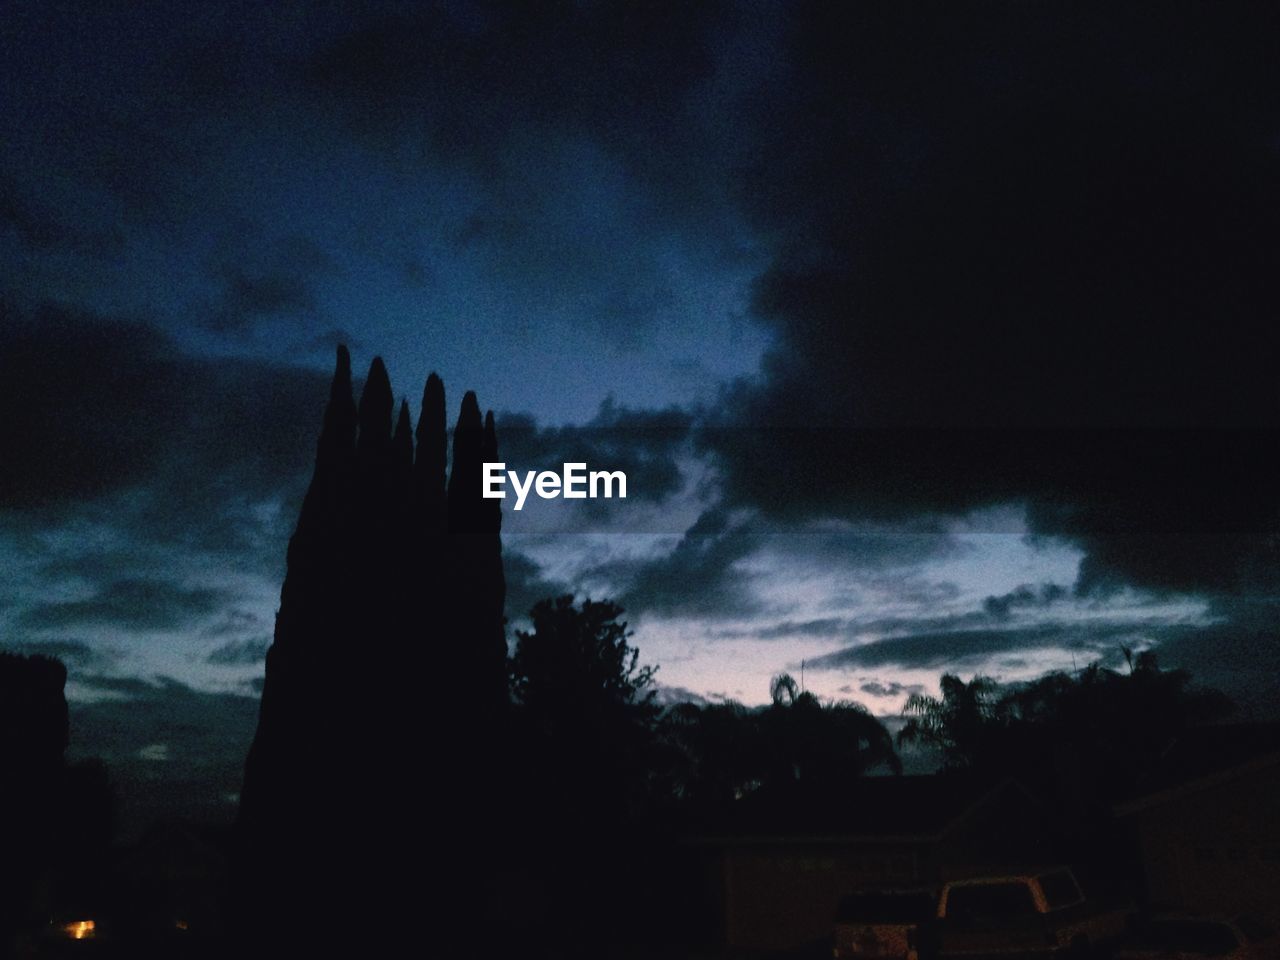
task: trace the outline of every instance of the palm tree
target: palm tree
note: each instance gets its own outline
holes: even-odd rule
[[[774,781],[842,782],[860,776],[881,764],[896,773],[901,773],[901,765],[889,733],[882,723],[860,704],[850,701],[822,703],[813,693],[800,691],[793,677],[784,673],[774,678],[770,688],[772,704],[759,714],[767,760],[766,779]]]
[[[953,767],[971,766],[979,762],[992,732],[1000,725],[1003,713],[997,700],[998,684],[989,677],[976,675],[967,683],[954,674],[944,674],[940,680],[941,697],[913,693],[904,705],[903,714],[908,720],[897,736],[898,745],[919,744],[939,750],[942,754],[945,765]]]
[[[672,790],[675,796],[699,806],[716,808],[752,792],[760,784],[762,748],[760,728],[752,711],[735,701],[698,705],[683,702],[668,709],[661,721],[662,740],[668,747],[667,757],[673,779]]]
[[[1128,674],[1107,669],[1094,662],[1073,676],[1058,671],[1012,689],[1000,701],[1000,711],[1019,732],[1021,741],[1042,754],[1050,750],[1068,751],[1108,781],[1125,782],[1158,757],[1173,739],[1189,727],[1226,717],[1233,709],[1232,701],[1219,691],[1194,687],[1187,670],[1161,670],[1154,652],[1144,651],[1133,657],[1123,648],[1129,665]]]
[[[773,678],[770,685],[770,697],[773,704],[779,706],[784,704],[793,705],[796,701],[800,694],[800,688],[792,676],[785,672]]]

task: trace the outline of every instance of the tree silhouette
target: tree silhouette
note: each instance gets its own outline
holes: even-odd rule
[[[635,931],[626,918],[626,901],[636,894],[636,849],[647,846],[654,751],[653,728],[659,711],[654,703],[653,668],[641,665],[621,608],[611,602],[587,600],[577,606],[570,595],[538,602],[530,613],[531,629],[518,631],[510,663],[513,721],[519,860],[527,865],[525,884],[530,896],[521,923],[521,947],[560,956],[598,955],[603,944]]]
[[[483,420],[474,393],[465,394],[454,433],[452,471],[446,478],[445,387],[434,373],[426,382],[416,431],[403,400],[394,423],[395,399],[383,362],[374,358],[358,404],[354,401],[349,353],[341,346],[317,448],[315,469],[289,547],[274,640],[268,652],[259,723],[247,761],[240,809],[237,893],[242,950],[265,954],[328,947],[393,948],[401,936],[385,922],[388,916],[422,916],[425,901],[450,918],[441,935],[479,925],[496,879],[490,862],[501,843],[499,795],[507,701],[499,502],[481,497],[481,462],[498,458],[493,414]],[[447,864],[457,881],[428,901],[424,886],[397,881],[407,864]],[[430,676],[467,677],[466,686],[430,684]],[[323,916],[323,924],[300,923],[298,917]],[[431,814],[423,785],[428,770]]]
[[[575,607],[572,595],[538,602],[530,613],[533,631],[519,631],[510,666],[512,688],[516,701],[528,708],[555,716],[553,706],[596,711],[618,711],[641,723],[655,716],[653,680],[656,668],[638,665],[639,651],[627,642],[633,634],[620,618],[624,610],[612,602],[587,600]]]
[[[54,812],[68,734],[68,709],[63,690],[66,678],[65,666],[57,659],[0,653],[0,835],[5,853],[0,863],[0,944],[6,945],[14,930],[33,921],[38,885],[47,880],[54,842]]]
[[[945,674],[940,678],[941,697],[935,697],[925,694],[911,694],[902,710],[908,720],[897,736],[898,744],[920,744],[940,751],[945,765],[952,767],[971,766],[983,760],[983,752],[997,719],[997,686],[992,679],[977,675],[967,683],[953,674]]]
[[[525,739],[556,793],[558,805],[576,819],[638,814],[646,788],[653,726],[659,711],[654,704],[653,667],[639,665],[639,651],[628,642],[632,634],[620,618],[624,610],[611,602],[587,600],[576,606],[571,595],[538,602],[531,612],[532,630],[518,631],[510,665],[511,689]]]
[[[756,793],[779,793],[801,788],[811,793],[837,794],[877,767],[898,774],[902,768],[887,728],[861,705],[850,701],[823,702],[810,692],[802,691],[789,673],[774,677],[770,685],[771,705],[753,710],[734,702],[704,705],[680,704],[666,711],[660,731],[672,748],[668,761],[674,765],[670,790],[677,802],[709,819],[722,814],[735,802]]]
[[[1158,770],[1168,746],[1189,727],[1225,717],[1233,707],[1222,693],[1193,687],[1187,671],[1161,669],[1154,653],[1147,651],[1127,658],[1128,672],[1112,671],[1095,662],[1075,673],[1053,672],[1029,682],[1001,687],[988,677],[976,676],[967,682],[949,673],[940,679],[941,696],[913,695],[905,705],[906,724],[899,734],[899,743],[921,744],[939,751],[945,767],[992,780],[1012,776],[1042,799],[1063,851],[1094,890],[1118,893],[1127,884],[1135,884],[1141,866],[1121,853],[1133,849],[1122,825],[1113,815],[1114,803],[1138,790],[1144,778]]]
[[[1076,789],[1094,780],[1098,789],[1116,792],[1131,784],[1175,737],[1190,726],[1224,718],[1235,708],[1221,692],[1194,687],[1188,671],[1161,669],[1154,651],[1145,651],[1129,659],[1129,671],[1123,674],[1092,663],[1075,674],[1054,671],[1030,682],[1000,688],[992,679],[977,675],[968,682],[948,673],[940,678],[941,697],[913,694],[903,709],[908,721],[898,735],[899,743],[915,743],[938,749],[948,767],[976,767],[1023,773],[1054,763],[1070,765]]]
[[[772,680],[770,690],[772,703],[759,716],[767,764],[762,777],[765,785],[779,786],[791,782],[830,787],[848,783],[881,764],[896,773],[902,770],[891,737],[884,725],[859,704],[847,700],[824,704],[811,692],[801,690],[789,674],[783,673]]]
[[[668,747],[666,764],[670,780],[667,791],[675,801],[695,810],[713,813],[758,788],[763,774],[765,751],[762,734],[755,712],[734,701],[701,705],[681,703],[669,708],[662,719],[661,734]]]
[[[5,854],[0,859],[0,945],[7,947],[18,928],[39,929],[49,922],[49,914],[95,902],[114,832],[114,797],[104,764],[91,759],[68,766],[63,758],[69,739],[69,716],[64,691],[67,674],[64,663],[54,658],[0,653],[0,840]]]
[[[1218,691],[1195,687],[1187,670],[1162,670],[1153,651],[1144,651],[1131,660],[1127,674],[1107,669],[1094,662],[1074,676],[1055,672],[1009,690],[1000,700],[998,712],[1008,730],[1004,762],[1019,762],[1019,757],[1052,755],[1076,768],[1076,778],[1095,781],[1099,790],[1119,791],[1132,787],[1174,738],[1193,726],[1225,718],[1235,709],[1229,698]]]
[[[800,694],[800,687],[791,675],[785,672],[774,677],[770,684],[770,698],[773,705],[781,706],[795,703]]]

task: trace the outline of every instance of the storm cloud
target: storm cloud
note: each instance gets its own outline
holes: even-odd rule
[[[235,359],[197,358],[179,348],[168,336],[147,323],[103,317],[49,305],[32,316],[6,310],[0,336],[6,374],[0,381],[0,401],[7,412],[0,425],[0,437],[9,465],[0,481],[0,496],[9,508],[56,508],[145,486],[155,490],[154,520],[199,525],[207,512],[247,498],[276,496],[305,475],[314,452],[314,433],[328,385],[323,374],[307,369]]]
[[[1028,502],[1034,532],[1065,538],[1086,550],[1081,589],[1132,582],[1157,589],[1233,591],[1275,585],[1276,476],[1269,455],[1280,420],[1273,383],[1277,333],[1269,312],[1278,295],[1274,237],[1280,234],[1280,161],[1273,146],[1280,115],[1261,39],[1275,29],[1274,11],[1220,13],[1177,3],[1161,21],[1089,9],[1054,17],[1024,5],[807,6],[797,6],[788,38],[789,81],[768,91],[761,154],[745,197],[755,223],[777,239],[776,255],[755,286],[754,311],[777,336],[759,377],[727,388],[720,417],[704,435],[734,501],[805,516],[956,514],[1002,502]],[[1228,370],[1232,388],[1214,388]],[[1229,34],[1230,45],[1202,41]]]

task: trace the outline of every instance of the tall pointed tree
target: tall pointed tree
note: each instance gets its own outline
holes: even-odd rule
[[[313,475],[290,546],[258,726],[246,765],[240,813],[239,894],[245,949],[262,955],[322,946],[368,949],[384,929],[389,950],[399,938],[383,922],[388,914],[420,912],[426,889],[368,881],[401,874],[403,862],[455,861],[465,853],[456,838],[495,833],[486,803],[496,782],[492,757],[501,736],[506,686],[500,518],[497,502],[480,498],[481,458],[498,456],[493,418],[482,419],[474,393],[465,397],[455,436],[453,475],[447,480],[444,387],[434,373],[426,382],[415,438],[408,407],[402,402],[393,425],[394,395],[381,358],[372,362],[358,405],[354,401],[349,353],[340,347]],[[419,768],[434,755],[449,757],[433,787],[434,821],[448,827],[444,843],[427,824]],[[468,682],[467,696],[442,696],[425,679],[443,664]],[[477,896],[463,884],[452,894],[435,895],[441,912],[456,919]],[[298,928],[298,916],[324,916],[324,925]]]

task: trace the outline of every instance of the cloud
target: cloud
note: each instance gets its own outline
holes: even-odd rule
[[[170,227],[181,221],[191,194],[217,170],[212,148],[225,128],[223,119],[199,108],[204,103],[183,99],[182,56],[157,56],[157,51],[184,51],[202,30],[174,12],[132,10],[113,17],[104,11],[85,9],[72,19],[51,20],[45,11],[30,11],[14,18],[0,43],[0,59],[11,65],[8,78],[14,94],[4,112],[9,131],[2,164],[40,188],[33,193],[64,211],[74,210],[84,225],[76,232],[114,231],[118,224],[131,225],[144,220]]]
[[[138,630],[157,630],[182,626],[216,611],[225,599],[221,591],[205,588],[188,588],[160,579],[123,579],[107,584],[89,599],[41,604],[29,608],[17,617],[19,624],[26,627],[46,629],[80,625],[106,625]]]
[[[992,617],[998,620],[1007,620],[1014,610],[1027,608],[1038,609],[1045,608],[1071,595],[1069,589],[1058,584],[1046,583],[1037,587],[1026,584],[1018,586],[1015,590],[999,596],[991,595],[983,600],[983,610]]]
[[[904,695],[921,694],[925,688],[919,684],[903,684],[897,681],[884,682],[873,680],[861,683],[858,688],[862,692],[877,698],[896,698]],[[840,688],[847,693],[849,688]]]
[[[927,577],[926,566],[957,555],[961,548],[949,533],[932,525],[908,523],[887,525],[793,522],[752,511],[732,511],[716,505],[714,497],[699,489],[696,494],[669,501],[662,519],[668,526],[681,516],[677,507],[698,509],[678,540],[665,535],[643,550],[624,549],[625,537],[612,542],[622,549],[605,549],[597,558],[580,552],[579,581],[602,584],[638,618],[650,613],[662,617],[707,617],[706,637],[718,639],[791,640],[846,634],[862,622],[848,612],[874,599],[878,605],[940,608],[957,598],[956,585]],[[801,613],[806,595],[817,605]]]
[[[166,335],[141,322],[110,319],[49,305],[31,317],[9,310],[0,329],[0,350],[6,358],[6,374],[0,381],[0,403],[8,413],[0,422],[0,449],[5,450],[7,467],[0,479],[0,494],[11,516],[27,512],[45,524],[106,504],[117,522],[128,515],[130,539],[195,543],[212,548],[242,547],[262,523],[251,508],[264,501],[299,496],[312,459],[328,381],[319,371],[234,358],[199,359],[183,353]]]
[[[859,644],[808,660],[807,665],[814,670],[894,667],[921,670],[945,670],[968,666],[979,666],[1001,654],[1061,650],[1079,651],[1088,658],[1113,660],[1118,653],[1118,644],[1139,637],[1159,638],[1172,630],[1166,622],[1146,623],[1112,621],[1105,623],[1076,623],[1048,622],[1020,628],[979,628],[921,632],[887,637]]]
[[[4,642],[4,650],[26,655],[39,655],[59,659],[65,664],[82,669],[101,666],[109,657],[101,650],[91,646],[83,640],[43,639],[14,642]]]
[[[56,23],[36,12],[16,18],[0,42],[0,58],[18,71],[3,112],[12,134],[0,148],[0,169],[12,169],[25,190],[0,208],[23,244],[64,243],[72,219],[88,221],[83,233],[122,233],[123,257],[108,277],[48,262],[15,273],[21,282],[40,276],[38,295],[69,297],[92,290],[86,301],[118,303],[120,286],[148,287],[146,303],[164,302],[171,319],[246,341],[279,318],[347,302],[358,278],[336,292],[276,261],[278,233],[300,231],[315,237],[343,264],[366,257],[360,272],[380,284],[394,270],[384,306],[396,313],[408,288],[430,278],[433,309],[480,302],[524,324],[531,302],[553,317],[617,342],[638,343],[655,324],[685,321],[691,303],[704,303],[705,266],[723,265],[748,247],[723,182],[727,152],[706,148],[722,135],[727,106],[740,92],[731,79],[760,58],[732,58],[724,35],[756,21],[721,3],[640,11],[609,6],[535,10],[490,3],[421,7],[375,2],[300,18],[258,9],[196,23],[176,10],[134,9],[110,17],[90,10]],[[212,237],[242,252],[215,267],[215,292],[192,311],[196,292],[181,288],[209,268],[202,260]],[[260,216],[277,237],[246,236],[227,222],[243,211]],[[162,285],[145,275],[157,267],[171,272]],[[60,211],[55,225],[31,202]]]
[[[228,666],[249,665],[264,662],[271,640],[266,637],[229,641],[214,649],[206,658],[208,663],[219,666]]]
[[[686,479],[680,468],[680,455],[686,453],[694,419],[692,413],[674,406],[663,409],[635,410],[618,405],[608,397],[591,420],[581,425],[539,426],[533,416],[505,413],[496,418],[501,453],[510,471],[549,470],[559,473],[565,462],[587,463],[588,469],[620,470],[627,475],[627,500],[660,504],[684,490]],[[577,512],[587,511],[597,521],[628,504],[598,498],[574,505]]]
[[[1269,257],[1280,216],[1273,13],[1180,7],[1157,20],[1109,10],[1067,14],[1010,3],[969,10],[938,2],[887,10],[802,2],[759,9],[736,5],[469,5],[296,18],[244,10],[234,18],[86,11],[46,37],[41,16],[19,15],[0,44],[30,77],[1,109],[14,133],[0,149],[0,233],[18,265],[5,267],[5,297],[26,303],[46,290],[85,303],[156,305],[193,342],[245,350],[256,332],[314,317],[299,337],[309,350],[342,335],[321,308],[370,291],[369,336],[398,338],[393,318],[444,307],[520,320],[502,333],[540,359],[582,358],[599,340],[562,336],[561,320],[601,329],[617,343],[682,351],[711,341],[655,334],[715,327],[760,262],[750,311],[772,347],[757,376],[728,385],[706,414],[606,404],[589,424],[561,427],[511,413],[498,420],[505,454],[517,468],[576,459],[626,462],[633,499],[687,534],[663,557],[609,561],[599,570],[640,614],[760,616],[768,562],[794,576],[834,560],[878,603],[947,609],[959,586],[905,573],[955,546],[945,533],[900,538],[901,559],[852,533],[785,535],[834,518],[909,528],[997,503],[1025,503],[1031,532],[1084,550],[1076,590],[1100,599],[1127,585],[1217,594],[1223,643],[1239,654],[1262,626],[1244,601],[1276,593],[1274,380],[1276,276]],[[62,550],[38,576],[85,579],[92,593],[27,610],[34,623],[189,621],[200,605],[113,605],[103,592],[198,551],[277,580],[314,448],[327,377],[289,365],[193,356],[150,323],[56,307],[1,316],[0,525],[36,551]],[[892,640],[984,630],[990,648],[1059,604],[1035,585],[992,596],[967,618],[874,617],[845,625]],[[430,292],[325,283],[363,245]],[[545,567],[508,552],[509,610],[565,589]],[[827,606],[761,624],[759,635],[815,636],[836,624],[837,585]],[[725,501],[706,500],[686,456],[692,435],[714,463]],[[589,369],[636,372],[631,394],[648,385],[648,353]],[[188,274],[209,286],[205,311],[183,313],[194,296],[170,290]],[[84,270],[79,256],[128,247],[117,270]],[[260,204],[263,227],[242,235],[226,211]],[[734,298],[710,293],[717,271],[732,271]],[[617,503],[594,501],[590,519],[621,516]],[[1196,640],[1163,634],[1169,650],[1197,651]],[[264,624],[209,640],[252,642]]]
[[[87,675],[76,677],[77,682],[89,688],[112,692],[112,697],[85,702],[73,700],[70,705],[71,738],[68,752],[72,759],[94,756],[104,759],[122,796],[125,833],[157,820],[190,819],[228,819],[235,813],[225,797],[239,793],[245,757],[256,726],[259,702],[256,697],[199,691],[172,679]],[[157,789],[151,781],[163,777],[165,789]]]
[[[237,246],[235,255],[226,254],[215,272],[220,288],[220,299],[205,317],[205,323],[212,331],[220,333],[247,333],[262,321],[285,318],[313,318],[320,312],[315,285],[316,279],[336,272],[336,265],[331,257],[315,243],[303,237],[292,237],[273,245],[259,239],[260,248],[247,258],[242,248]],[[349,348],[355,344],[343,341]]]
[[[506,614],[509,620],[519,620],[526,617],[538,601],[575,592],[571,586],[547,576],[535,560],[508,545],[503,550],[503,564],[506,583]]]
[[[1195,684],[1224,691],[1236,702],[1244,718],[1275,719],[1280,696],[1280,609],[1274,600],[1258,598],[1218,598],[1194,618],[1174,612],[1126,617],[1117,612],[1073,621],[1061,618],[1017,627],[1002,626],[1003,618],[988,612],[945,618],[921,618],[913,631],[908,620],[880,624],[890,635],[806,660],[807,669],[851,671],[861,668],[891,668],[915,670],[1028,670],[1046,662],[1044,654],[1069,652],[1079,656],[1079,666],[1096,661],[1111,669],[1126,670],[1123,647],[1154,650],[1162,667],[1188,669]],[[920,692],[917,686],[894,681],[860,678],[860,689],[871,696],[887,697]],[[984,618],[989,625],[980,627],[978,618]]]
[[[332,355],[338,346],[345,346],[350,350],[354,352],[362,351],[365,346],[362,340],[345,327],[334,327],[328,331],[318,334],[308,342],[307,347],[312,350],[323,351],[326,356]]]
[[[163,681],[157,685],[142,677],[99,674],[86,674],[74,676],[76,682],[89,690],[118,695],[125,698],[148,698],[158,690],[175,685],[183,686],[172,680]]]
[[[317,299],[303,276],[296,273],[261,271],[250,272],[239,266],[225,268],[223,279],[225,286],[225,311],[210,318],[210,322],[214,329],[221,332],[245,328],[262,317],[314,311]]]
[[[750,635],[754,638],[764,640],[784,638],[789,639],[800,637],[822,637],[843,632],[848,626],[848,622],[845,618],[835,617],[829,617],[800,621],[785,621],[760,629],[751,631]]]
[[[1157,22],[1094,12],[1068,17],[1014,3],[963,11],[945,4],[892,8],[810,4],[794,7],[786,80],[760,92],[756,163],[743,175],[741,199],[758,231],[772,239],[773,261],[755,285],[754,313],[775,337],[760,377],[731,385],[701,438],[721,468],[730,502],[791,516],[956,516],[994,503],[1027,502],[1033,533],[1067,539],[1087,551],[1079,587],[1091,592],[1121,581],[1161,590],[1233,591],[1272,588],[1277,584],[1275,486],[1274,326],[1268,306],[1280,299],[1280,280],[1266,253],[1280,227],[1280,161],[1271,138],[1280,114],[1277,96],[1241,96],[1274,79],[1256,39],[1276,26],[1270,11],[1238,16],[1187,6]],[[1175,64],[1164,53],[1177,39],[1204,34],[1225,40]]]
[[[733,161],[721,147],[731,76],[755,62],[744,58],[724,70],[725,38],[752,18],[736,18],[725,3],[664,6],[647,11],[609,6],[536,9],[510,4],[423,10],[408,15],[376,6],[302,57],[300,110],[365,146],[399,172],[407,169],[466,197],[445,212],[432,232],[449,260],[466,264],[517,302],[536,302],[548,313],[618,344],[636,347],[655,327],[687,322],[694,272],[703,286],[749,249],[737,211],[724,187],[725,167]]]
[[[243,634],[257,631],[261,637],[263,631],[268,625],[263,616],[258,613],[248,610],[233,608],[225,611],[220,620],[202,629],[202,635],[209,638],[216,638],[230,636],[237,639],[244,639]]]
[[[0,346],[6,358],[6,375],[0,382],[0,402],[8,413],[0,423],[0,442],[9,465],[0,479],[0,492],[6,505],[21,507],[92,496],[130,484],[154,470],[165,449],[156,439],[175,439],[183,420],[180,408],[170,400],[179,395],[178,357],[168,340],[149,326],[131,322],[105,323],[88,315],[49,306],[31,319],[6,309],[0,332]]]
[[[637,615],[682,616],[728,613],[740,616],[750,615],[760,604],[750,588],[749,579],[734,567],[759,546],[759,535],[747,525],[734,520],[726,511],[712,509],[705,511],[685,533],[669,554],[652,560],[616,560],[599,568],[594,572],[622,585],[622,605]]]
[[[119,250],[123,243],[123,237],[118,228],[98,230],[87,227],[73,218],[68,218],[56,209],[24,195],[17,183],[11,178],[0,175],[0,229],[10,230],[27,248],[41,254],[64,253],[103,255]]]
[[[510,4],[475,10],[430,8],[405,17],[374,7],[348,30],[313,53],[305,62],[302,79],[315,97],[343,107],[351,127],[380,145],[396,142],[411,132],[423,137],[425,150],[485,167],[501,163],[506,145],[523,130],[574,132],[607,142],[634,163],[656,163],[648,148],[656,132],[671,135],[672,117],[682,113],[690,89],[712,75],[716,26],[724,17],[721,5],[671,5],[645,12],[608,6],[553,9]]]
[[[1242,718],[1273,720],[1280,711],[1280,604],[1273,598],[1234,597],[1217,599],[1210,607],[1209,613],[1214,622],[1201,627],[1188,627],[1166,631],[1155,648],[1162,666],[1187,668],[1197,683],[1223,690],[1238,704]]]

